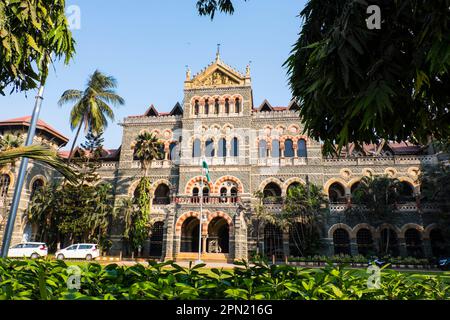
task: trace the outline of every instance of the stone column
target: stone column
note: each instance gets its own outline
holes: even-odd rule
[[[351,255],[354,256],[359,254],[358,249],[357,240],[355,239],[351,239],[350,243],[350,247]]]
[[[333,239],[331,238],[325,238],[324,241],[324,250],[325,255],[329,256],[333,256],[334,254],[334,246]]]
[[[206,254],[207,252],[207,235],[202,235],[202,254]]]
[[[175,213],[171,211],[167,216],[164,226],[163,245],[163,261],[167,260],[171,260],[175,258],[176,254],[180,249],[180,243],[175,238]],[[175,255],[174,253],[175,250]]]
[[[422,243],[424,254],[425,257],[430,258],[433,256],[432,248],[431,244],[431,240],[429,239],[423,239]]]

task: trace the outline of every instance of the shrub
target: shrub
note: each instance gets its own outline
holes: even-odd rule
[[[44,261],[0,260],[0,300],[11,299],[27,300],[32,299],[50,300],[65,299],[137,300],[206,299],[221,299],[250,300],[263,299],[272,300],[295,299],[307,300],[314,299],[332,300],[337,299],[367,300],[376,299],[450,299],[450,286],[438,276],[421,276],[420,281],[414,275],[398,273],[392,270],[384,270],[380,289],[367,289],[367,275],[363,275],[360,270],[350,270],[329,265],[321,269],[312,270],[283,265],[279,266],[260,263],[250,266],[245,262],[239,262],[233,271],[229,270],[211,269],[210,273],[202,273],[203,264],[184,268],[172,262],[158,263],[149,261],[149,266],[137,265],[129,267],[112,264],[104,267],[94,263],[81,265],[81,286],[79,292],[67,289],[68,267],[63,261]]]

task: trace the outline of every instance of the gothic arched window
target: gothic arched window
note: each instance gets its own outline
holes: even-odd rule
[[[214,108],[214,112],[215,114],[219,114],[220,105],[219,103],[219,99],[216,99],[215,102]]]
[[[229,99],[227,99],[229,98],[225,99],[225,113],[228,114],[230,113],[230,108]]]
[[[232,139],[231,144],[231,156],[234,157],[238,157],[239,155],[239,144],[238,137],[237,139],[236,137]]]
[[[207,100],[206,99],[204,108],[204,112],[207,116],[209,113],[209,100]]]
[[[226,157],[227,154],[226,141],[224,138],[222,138],[219,140],[218,149],[218,157]]]
[[[197,99],[195,102],[194,109],[194,113],[195,115],[199,115],[199,102]]]
[[[294,152],[294,148],[293,141],[291,139],[287,139],[286,141],[285,139],[285,149],[284,156],[288,158],[293,158],[295,154]]]
[[[260,140],[259,143],[258,147],[259,151],[259,158],[266,158],[267,156],[267,142],[264,140]]]
[[[279,158],[280,156],[280,145],[279,140],[275,139],[272,142],[272,158]]]
[[[193,143],[193,146],[192,157],[196,158],[201,157],[201,144],[200,139],[195,139]]]
[[[307,157],[307,152],[306,141],[302,139],[300,140],[298,140],[297,151],[297,156],[300,157]]]
[[[240,102],[239,98],[236,98],[235,103],[235,113],[240,113]]]
[[[208,157],[214,157],[215,155],[214,143],[212,139],[208,139],[205,143],[205,156]]]

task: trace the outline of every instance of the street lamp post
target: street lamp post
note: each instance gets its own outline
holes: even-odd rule
[[[12,202],[9,216],[7,222],[4,235],[3,240],[1,255],[2,258],[7,258],[13,232],[19,204],[24,182],[26,171],[28,164],[28,158],[22,158],[20,167],[15,188]],[[43,99],[44,87],[43,83],[41,83],[37,94],[34,108],[28,131],[27,138],[25,146],[29,146],[33,144],[33,140],[35,135],[36,128]]]

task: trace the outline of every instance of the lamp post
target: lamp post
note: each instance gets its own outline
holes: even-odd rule
[[[13,232],[19,204],[24,182],[26,171],[28,164],[29,158],[22,158],[20,167],[15,188],[12,202],[9,216],[7,222],[3,239],[1,258],[7,258]],[[34,108],[27,135],[25,146],[29,146],[33,144],[33,140],[35,135],[36,127],[40,112],[42,104],[44,90],[44,86],[42,82],[41,82],[36,99]]]

